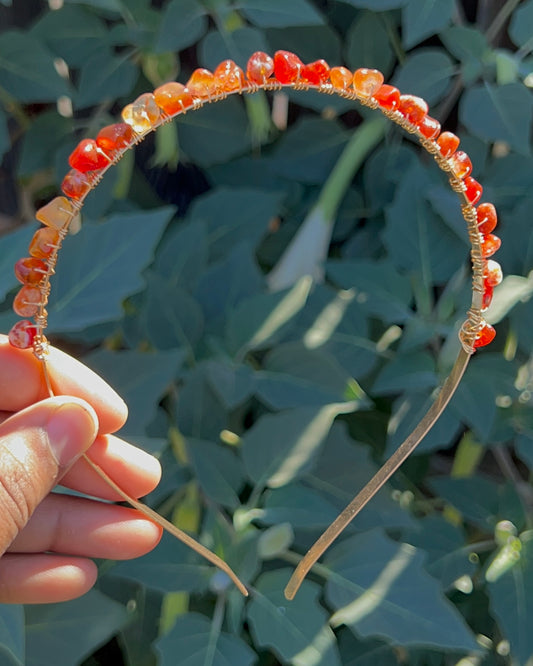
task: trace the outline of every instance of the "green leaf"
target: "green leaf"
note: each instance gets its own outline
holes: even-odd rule
[[[129,295],[138,291],[145,284],[140,272],[152,261],[155,247],[174,211],[169,207],[147,212],[116,214],[109,218],[103,225],[89,225],[75,236],[66,240],[59,259],[50,308],[50,331],[76,331],[95,324],[118,319],[122,314],[122,302]]]
[[[398,355],[391,361],[385,365],[378,375],[373,386],[372,393],[379,395],[384,395],[392,393],[400,393],[404,391],[415,391],[434,387],[438,382],[435,366],[435,362],[432,356],[426,352],[415,352],[407,354]]]
[[[448,51],[454,55],[462,64],[462,75],[466,84],[470,85],[482,72],[490,55],[490,51],[489,46],[485,37],[478,29],[470,26],[451,26],[440,32],[439,37],[445,45]]]
[[[327,613],[318,600],[320,589],[315,583],[304,581],[295,599],[288,603],[284,596],[283,591],[291,572],[287,569],[279,569],[261,575],[256,582],[254,594],[247,607],[247,617],[255,644],[259,647],[270,648],[286,663],[290,663],[296,666],[306,666],[310,664],[318,666],[341,666],[336,646],[335,636],[327,624]]]
[[[531,31],[531,27],[533,20],[533,4],[532,0],[527,0],[519,5],[511,14],[508,32],[510,37],[517,46],[523,47],[528,44],[531,49],[531,40],[533,36]]]
[[[162,14],[158,33],[155,42],[155,52],[159,53],[167,51],[180,51],[190,46],[200,39],[207,29],[208,22],[205,9],[202,4],[194,0],[172,0],[166,6]]]
[[[513,659],[516,663],[525,664],[530,661],[533,654],[533,636],[531,629],[533,618],[533,541],[530,533],[526,533],[529,539],[523,540],[520,560],[509,570],[495,581],[487,584],[491,610],[497,620],[504,637],[510,642],[511,654]]]
[[[346,58],[349,66],[355,69],[362,67],[375,68],[387,76],[390,72],[395,60],[395,56],[391,44],[390,37],[385,24],[381,17],[374,12],[365,12],[351,24],[346,40]]]
[[[218,391],[213,386],[210,366],[206,363],[197,365],[186,377],[185,382],[181,388],[177,408],[176,421],[179,425],[180,432],[184,435],[207,440],[218,441],[221,431],[227,427],[227,409]]]
[[[33,225],[28,225],[0,237],[0,274],[4,277],[0,283],[0,302],[4,300],[9,291],[19,284],[14,274],[14,265],[19,258],[27,255],[27,251],[28,245],[36,229]]]
[[[95,590],[92,590],[78,599],[56,604],[26,606],[26,666],[41,666],[43,662],[43,655],[52,655],[56,666],[69,666],[80,663],[97,648],[104,644],[124,625],[128,618],[128,613],[123,606]]]
[[[24,610],[21,605],[11,604],[2,604],[0,607],[0,659],[5,666],[25,666],[25,661],[24,620]]]
[[[184,358],[185,354],[181,351],[143,353],[135,351],[126,351],[112,352],[104,349],[100,349],[84,358],[84,362],[105,378],[125,400],[129,408],[129,419],[123,431],[140,435],[144,434],[146,428],[156,415],[160,398],[167,390],[176,377]]]
[[[213,360],[207,361],[207,371],[206,375],[212,388],[228,410],[236,408],[251,396],[256,382],[253,370],[247,365],[233,364],[224,360]]]
[[[269,52],[286,49],[289,43],[292,50],[305,62],[311,62],[322,57],[332,65],[342,62],[342,51],[343,45],[338,32],[330,25],[325,25],[301,26],[267,30],[266,34],[270,47]],[[307,106],[300,100],[305,98],[305,93],[294,93],[295,103]],[[321,98],[321,109],[326,105],[323,95],[316,95],[314,99]],[[292,99],[292,93],[288,94]]]
[[[297,529],[324,528],[330,524],[338,516],[338,511],[336,507],[325,499],[316,491],[301,484],[290,484],[282,488],[266,491],[259,521],[268,525],[276,525],[282,523],[288,523]]]
[[[242,439],[242,456],[249,477],[257,484],[265,484],[272,488],[280,487],[299,477],[308,470],[318,454],[336,416],[343,413],[350,413],[357,406],[353,401],[312,407],[303,407],[285,411],[280,413],[263,415],[245,434]]]
[[[25,134],[22,140],[22,152],[18,169],[18,175],[23,177],[30,176],[40,170],[54,167],[58,152],[66,137],[71,138],[73,128],[72,119],[62,117],[55,111],[45,111],[38,116]],[[61,168],[65,169],[64,161]]]
[[[165,237],[165,241],[158,250],[154,264],[154,269],[172,285],[180,285],[190,289],[194,288],[207,265],[208,257],[208,239],[207,224],[202,220],[196,220],[190,223],[184,222],[175,227],[171,228]]]
[[[479,475],[467,478],[457,478],[435,477],[428,480],[429,487],[440,497],[448,502],[463,515],[466,520],[478,526],[485,531],[491,532],[498,521],[499,494],[497,485],[494,481]]]
[[[323,18],[308,0],[293,0],[289,3],[284,0],[269,0],[268,4],[265,4],[264,0],[240,0],[236,5],[251,23],[261,28],[283,28],[291,26],[319,25],[323,23]]]
[[[494,86],[486,83],[476,85],[466,90],[461,99],[459,110],[460,119],[473,135],[489,141],[505,141],[517,152],[523,155],[530,155],[531,124],[533,107],[533,95],[526,87],[519,83],[511,83],[500,86]]]
[[[408,49],[423,41],[427,38],[441,31],[451,22],[455,9],[455,0],[408,0],[407,4],[403,10],[402,14],[403,40],[404,46]]]
[[[394,77],[393,82],[399,89],[419,96],[426,100],[430,105],[435,104],[445,96],[449,88],[452,78],[456,73],[456,67],[449,56],[442,49],[430,48],[420,48],[408,56],[400,70]]]
[[[52,56],[43,44],[28,34],[16,31],[7,31],[0,35],[0,86],[20,102],[44,102],[55,101],[60,95],[69,95],[69,88],[65,80],[61,78],[55,69]]]
[[[367,9],[377,12],[400,8],[405,5],[408,0],[344,0],[349,4],[355,7]]]
[[[240,506],[238,495],[245,482],[241,461],[230,449],[210,441],[191,438],[186,438],[187,450],[197,478],[203,490],[208,497],[223,506],[234,509]]]
[[[75,97],[74,102],[77,109],[81,109],[101,103],[113,101],[119,97],[129,95],[138,77],[137,67],[124,56],[115,56],[101,48],[98,53],[85,60],[81,68],[78,89],[78,93]]]
[[[232,59],[244,70],[251,54],[257,51],[261,51],[268,52],[269,48],[264,34],[262,31],[249,27],[243,27],[232,31],[230,36],[223,34],[218,30],[212,30],[205,35],[200,44],[200,49],[199,62],[205,67],[213,71],[219,63],[226,59]]]
[[[7,122],[7,118],[2,109],[0,107],[0,160],[2,160],[3,156],[9,148],[11,143]]]
[[[367,533],[349,538],[333,549],[324,561],[331,573],[326,586],[326,599],[337,611],[329,621],[335,627],[345,623],[358,637],[381,636],[399,645],[425,645],[465,651],[478,649],[472,633],[455,607],[445,597],[438,583],[423,570],[423,554],[411,546],[392,541],[378,529]]]
[[[155,646],[160,658],[157,663],[161,666],[175,666],[177,657],[182,664],[189,666],[252,666],[256,660],[256,655],[246,643],[236,636],[223,632],[213,630],[211,623],[206,617],[197,613],[190,612],[178,618],[171,630],[156,642]]]

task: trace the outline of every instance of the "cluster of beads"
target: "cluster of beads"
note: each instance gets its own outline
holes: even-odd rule
[[[46,306],[50,289],[49,280],[54,271],[58,251],[72,221],[78,213],[88,192],[96,186],[107,169],[148,133],[178,115],[234,93],[253,92],[259,89],[277,89],[285,86],[297,89],[313,89],[329,94],[334,93],[379,110],[390,119],[418,137],[424,148],[434,156],[440,168],[447,172],[452,186],[461,198],[463,213],[469,227],[474,268],[474,292],[481,295],[480,305],[473,304],[474,317],[462,329],[468,332],[465,347],[470,350],[489,344],[495,336],[494,328],[484,321],[481,314],[490,304],[494,287],[502,281],[502,273],[499,264],[490,258],[500,246],[500,239],[492,233],[497,223],[496,211],[491,203],[479,203],[483,187],[471,176],[472,164],[467,154],[459,149],[459,138],[450,132],[441,132],[440,122],[428,115],[428,104],[420,97],[401,93],[396,87],[385,84],[383,75],[375,69],[362,68],[353,72],[344,67],[331,67],[322,59],[305,65],[295,53],[277,50],[273,58],[264,52],[256,52],[250,58],[245,72],[231,60],[225,60],[212,72],[203,68],[196,68],[185,85],[175,82],[166,83],[151,93],[145,93],[122,110],[122,122],[103,127],[94,139],[83,139],[69,157],[70,170],[63,179],[61,187],[64,196],[57,197],[37,212],[36,218],[45,225],[35,233],[29,248],[30,257],[19,260],[15,268],[16,276],[23,286],[15,298],[13,308],[19,316],[35,319],[19,321],[10,331],[9,340],[14,347],[41,350],[45,341],[43,333],[46,323]]]

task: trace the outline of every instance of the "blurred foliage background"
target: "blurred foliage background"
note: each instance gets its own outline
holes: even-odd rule
[[[14,320],[10,307],[16,284],[12,268],[35,231],[34,210],[56,194],[76,142],[115,120],[125,104],[168,79],[186,80],[196,66],[211,68],[228,56],[243,66],[253,50],[291,49],[307,62],[323,57],[332,65],[375,67],[403,91],[423,96],[445,129],[457,132],[474,163],[474,174],[499,210],[504,275],[487,318],[497,325],[497,341],[475,356],[453,402],[417,452],[361,514],[313,572],[292,603],[281,593],[298,558],[418,421],[458,351],[457,331],[470,301],[468,243],[457,201],[437,168],[398,128],[376,125],[373,114],[340,99],[300,93],[234,97],[168,124],[120,161],[86,202],[81,232],[67,239],[53,280],[49,331],[51,340],[103,374],[127,400],[131,414],[123,435],[161,458],[165,477],[147,502],[224,557],[253,590],[246,602],[219,572],[167,537],[152,554],[130,563],[101,562],[97,588],[81,599],[60,605],[0,608],[0,657],[2,665],[248,666],[531,664],[533,660],[533,563],[531,469],[533,463],[532,356],[533,330],[531,213],[533,185],[531,153],[533,0],[231,0],[0,0],[0,330],[6,332]],[[292,239],[304,261],[277,262]],[[356,143],[350,162],[328,180],[334,166]]]

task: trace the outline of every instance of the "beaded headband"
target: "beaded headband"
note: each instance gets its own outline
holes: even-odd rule
[[[202,68],[196,69],[185,85],[175,82],[166,83],[151,93],[145,93],[122,110],[122,122],[104,127],[94,139],[83,139],[69,157],[70,170],[62,181],[61,188],[65,196],[58,196],[36,212],[36,218],[44,225],[34,235],[29,248],[29,257],[20,259],[15,266],[16,277],[23,285],[14,300],[13,308],[18,315],[26,318],[13,326],[9,334],[10,344],[21,349],[31,349],[41,362],[48,391],[53,395],[46,364],[47,342],[44,332],[47,325],[46,307],[50,292],[50,279],[54,272],[59,251],[71,224],[79,214],[87,194],[97,186],[107,169],[118,162],[127,150],[141,142],[147,134],[180,115],[225,98],[229,95],[287,88],[338,95],[376,110],[414,136],[447,175],[451,188],[458,196],[471,244],[472,279],[472,302],[459,334],[461,347],[452,370],[431,407],[416,428],[309,550],[298,565],[285,590],[286,597],[292,600],[307,573],[322,554],[412,452],[431,428],[450,400],[475,350],[490,343],[496,334],[494,328],[484,320],[483,313],[491,302],[493,290],[503,279],[499,263],[489,258],[500,248],[501,240],[492,233],[497,223],[496,211],[492,203],[479,203],[483,187],[471,176],[472,164],[467,154],[458,149],[460,141],[453,133],[441,130],[440,122],[428,115],[428,104],[420,97],[401,93],[396,87],[385,84],[383,75],[375,69],[362,68],[352,72],[344,67],[331,67],[322,59],[306,65],[294,53],[278,50],[273,57],[258,51],[249,58],[246,73],[231,60],[225,60],[212,72]],[[84,456],[91,467],[126,501],[229,575],[243,594],[248,595],[246,587],[224,561],[148,507],[127,495],[104,471]]]

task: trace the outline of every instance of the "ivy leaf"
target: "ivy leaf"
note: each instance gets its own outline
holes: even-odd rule
[[[379,530],[374,530],[367,533],[351,537],[334,548],[325,559],[325,564],[331,572],[326,587],[326,599],[337,611],[329,621],[335,627],[345,623],[358,637],[381,636],[399,645],[422,645],[467,651],[477,649],[477,644],[472,633],[455,607],[445,597],[438,583],[423,570],[423,554],[411,546],[392,541]]]
[[[170,631],[154,643],[160,658],[157,663],[161,666],[175,666],[177,656],[181,663],[190,666],[225,666],[234,665],[251,666],[255,663],[257,656],[253,650],[243,641],[236,636],[225,632],[213,631],[212,625],[206,617],[198,613],[190,612],[178,618]]]
[[[314,583],[304,581],[294,600],[288,603],[284,596],[283,591],[291,572],[287,568],[261,574],[256,583],[255,592],[247,607],[247,617],[255,643],[260,647],[272,648],[283,661],[298,666],[306,666],[311,663],[317,666],[340,666],[340,661],[333,632],[327,625],[327,614],[318,601],[320,587]]]
[[[65,80],[59,76],[54,66],[52,55],[41,42],[28,34],[16,31],[7,31],[0,35],[0,86],[21,102],[42,102],[55,101],[60,95],[69,95],[69,88]]]
[[[31,605],[26,607],[26,666],[40,666],[43,662],[43,655],[54,655],[54,663],[58,666],[69,666],[80,663],[96,649],[102,645],[123,627],[128,618],[126,608],[96,590],[92,590],[78,599],[55,604],[43,605]]]
[[[408,0],[407,4],[402,12],[403,40],[404,46],[408,49],[423,41],[427,38],[441,31],[451,22],[455,8],[455,0]]]
[[[289,3],[284,0],[271,0],[266,4],[261,0],[242,0],[236,4],[237,6],[251,23],[262,28],[284,28],[292,26],[296,26],[319,25],[323,23],[322,17],[312,4],[306,0],[293,0]]]
[[[24,614],[23,606],[15,604],[2,604],[0,607],[0,660],[7,666],[25,666]]]
[[[114,100],[118,97],[129,95],[138,77],[137,68],[132,62],[123,56],[117,57],[101,48],[97,53],[85,60],[81,68],[78,93],[74,98],[75,105],[79,110],[106,101]]]
[[[459,110],[460,119],[472,134],[488,141],[505,141],[517,152],[523,155],[530,155],[531,124],[533,107],[533,95],[526,87],[519,83],[509,83],[505,85],[497,86],[486,83],[473,86],[466,90],[460,101]]]
[[[154,49],[157,54],[168,51],[178,52],[190,46],[200,39],[205,32],[208,24],[205,7],[194,0],[172,0],[166,6],[162,14]]]
[[[77,331],[91,325],[118,319],[122,314],[122,301],[129,295],[139,290],[145,284],[140,273],[152,259],[155,247],[174,211],[169,207],[147,212],[117,214],[111,217],[102,225],[91,225],[75,236],[66,240],[59,259],[50,309],[50,331]]]

